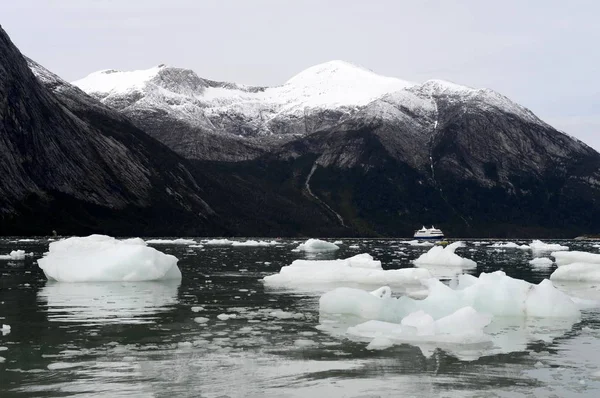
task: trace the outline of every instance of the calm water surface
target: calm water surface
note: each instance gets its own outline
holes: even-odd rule
[[[551,397],[600,396],[600,331],[599,309],[585,310],[580,321],[501,326],[493,349],[470,356],[447,349],[401,345],[379,351],[367,351],[365,343],[347,340],[343,334],[345,327],[360,320],[319,320],[318,299],[332,285],[301,290],[267,289],[260,280],[307,254],[290,251],[300,243],[288,239],[273,247],[253,247],[153,245],[160,250],[178,256],[184,280],[176,283],[97,283],[83,284],[49,283],[35,262],[48,248],[48,240],[19,241],[15,238],[0,239],[0,255],[19,248],[34,254],[23,261],[0,261],[0,323],[11,325],[11,332],[0,337],[0,397],[339,397],[419,397],[446,396]],[[536,269],[527,264],[533,257],[530,251],[507,249],[500,251],[471,241],[456,253],[477,261],[478,267],[471,274],[503,270],[510,276],[536,283],[549,276],[554,268]],[[318,259],[345,258],[365,251],[382,261],[385,269],[406,267],[428,247],[407,246],[400,240],[345,240],[338,252],[312,257]],[[579,284],[560,287],[583,298],[600,299],[599,287]],[[575,250],[599,252],[590,242],[556,241]],[[219,320],[221,313],[236,317]],[[360,249],[348,249],[350,244],[358,244]]]

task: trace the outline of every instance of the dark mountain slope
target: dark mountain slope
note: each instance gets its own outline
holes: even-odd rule
[[[109,232],[113,234],[201,234],[220,231],[214,211],[202,199],[202,193],[186,166],[186,162],[170,150],[135,127],[123,117],[93,100],[79,90],[67,85],[62,88],[60,78],[54,82],[56,95],[40,84],[29,68],[24,58],[0,27],[0,153],[3,160],[0,165],[0,234],[47,234],[54,229],[66,234],[70,233]]]

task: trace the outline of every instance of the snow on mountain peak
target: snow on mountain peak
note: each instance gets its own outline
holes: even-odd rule
[[[126,71],[120,71],[112,69],[98,71],[78,80],[71,83],[88,93],[121,94],[134,90],[142,90],[150,80],[155,77],[164,66],[157,66],[152,68],[144,70]]]

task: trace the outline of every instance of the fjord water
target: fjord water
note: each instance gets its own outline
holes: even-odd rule
[[[94,283],[49,283],[35,262],[48,248],[48,239],[20,241],[15,238],[0,239],[0,255],[19,248],[34,254],[22,261],[0,261],[0,324],[10,324],[11,332],[0,337],[0,397],[61,397],[65,396],[108,397],[260,397],[345,396],[349,397],[514,396],[598,396],[600,392],[600,310],[584,310],[579,321],[554,320],[538,325],[533,334],[529,324],[505,334],[504,348],[470,357],[439,348],[428,350],[406,344],[379,351],[366,350],[366,344],[344,338],[344,323],[319,318],[318,299],[331,285],[296,290],[266,288],[260,279],[299,258],[325,259],[342,258],[365,252],[382,261],[384,269],[407,267],[429,247],[407,246],[400,240],[344,240],[337,252],[317,255],[290,251],[300,242],[284,239],[279,246],[258,247],[154,245],[160,250],[178,257],[183,279],[177,282]],[[507,275],[536,283],[550,276],[553,269],[531,267],[532,251],[489,248],[487,243],[469,242],[456,252],[479,263],[473,274],[503,270]],[[562,285],[561,288],[585,298],[600,299],[600,289],[592,284]],[[576,250],[599,252],[590,242],[555,241]],[[360,249],[350,249],[348,245],[358,245]]]

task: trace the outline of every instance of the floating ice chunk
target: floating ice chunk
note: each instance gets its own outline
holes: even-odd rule
[[[196,244],[194,245],[190,245],[189,248],[204,248],[204,245],[200,244]]]
[[[382,336],[377,336],[367,345],[366,349],[371,350],[383,350],[388,348],[394,345],[394,343],[390,338]]]
[[[211,239],[213,240],[208,240],[204,242],[202,242],[206,245],[231,245],[235,242],[227,239]]]
[[[351,245],[347,247],[350,249],[360,249],[359,245]]]
[[[338,245],[343,244],[343,241],[339,240],[337,240],[332,243]]]
[[[297,339],[299,340],[295,340],[294,345],[297,347],[301,348],[315,346],[318,344],[315,341],[307,339]]]
[[[97,282],[120,281],[143,281],[181,279],[181,273],[177,265],[178,259],[174,256],[165,254],[153,248],[147,246],[143,240],[138,238],[134,239],[120,240],[104,235],[93,235],[86,237],[74,237],[50,243],[48,253],[42,258],[38,260],[39,267],[43,270],[48,279],[63,282]]]
[[[425,269],[414,268],[390,270],[383,270],[380,261],[375,260],[368,254],[364,253],[346,259],[330,260],[295,260],[291,265],[282,267],[278,274],[267,276],[263,279],[266,284],[288,286],[312,284],[334,283],[338,282],[377,285],[388,285],[417,283],[422,279],[431,277],[431,273]]]
[[[476,262],[472,260],[463,258],[454,253],[456,249],[463,246],[463,242],[455,242],[444,247],[440,246],[435,246],[412,262],[417,266],[424,267],[428,265],[439,265],[460,267],[467,268],[471,268],[476,267]]]
[[[596,263],[570,263],[572,264],[563,265],[559,267],[551,274],[550,278],[551,280],[564,281],[591,282],[600,282],[600,264]]]
[[[422,310],[436,319],[446,316],[464,307],[472,307],[478,312],[495,316],[518,317],[576,317],[580,315],[578,307],[571,298],[554,287],[550,281],[546,280],[537,285],[534,285],[522,280],[510,278],[500,271],[488,274],[482,273],[479,278],[468,276],[460,276],[455,287],[447,286],[435,278],[424,281],[430,291],[426,299],[416,300],[406,296],[395,298],[386,296],[382,298],[360,289],[344,288],[335,289],[321,296],[319,303],[319,309],[321,313],[354,315],[363,318],[398,323],[410,313]]]
[[[231,246],[238,247],[265,247],[270,246],[279,245],[280,243],[276,241],[264,241],[248,240],[244,242],[240,242],[234,241]]]
[[[199,312],[204,310],[204,307],[200,306],[193,306],[195,307],[191,307],[191,311],[194,312]]]
[[[300,251],[313,252],[334,251],[339,249],[339,247],[332,243],[317,239],[308,239],[307,241],[299,245],[296,249]]]
[[[209,320],[209,318],[203,317],[196,317],[195,319],[194,317],[194,322],[202,324],[207,323]]]
[[[556,252],[552,252],[551,256],[555,258],[555,261],[558,266],[562,266],[567,264],[576,263],[581,263],[600,264],[600,254],[598,254],[580,251],[573,251],[569,252],[560,251]]]
[[[171,240],[163,239],[155,239],[147,240],[146,243],[151,244],[165,244],[186,245],[193,245],[197,243],[195,240],[178,238],[180,239]]]
[[[507,242],[505,243],[495,243],[489,246],[489,247],[494,248],[516,248],[529,249],[529,246],[525,245],[519,245],[513,242]]]
[[[535,267],[550,267],[553,263],[552,259],[545,257],[541,257],[543,258],[535,258],[529,261],[529,264]]]
[[[11,331],[11,326],[6,324],[2,324],[2,327],[0,328],[0,332],[3,335],[9,334]]]
[[[548,244],[543,242],[539,240],[533,240],[531,244],[529,244],[530,249],[535,252],[540,252],[563,251],[568,251],[570,247],[559,245],[561,244]]]
[[[218,315],[217,314],[217,318],[224,321],[229,319],[233,319],[237,317],[237,314],[227,314],[223,313]]]
[[[409,241],[400,242],[406,244],[413,246],[434,246],[434,243],[427,241],[411,240]]]
[[[486,335],[483,330],[491,321],[491,316],[478,313],[472,307],[464,307],[445,317],[435,320],[428,314],[422,311],[410,314],[402,320],[401,324],[372,320],[347,329],[347,334],[360,339],[378,339],[387,340],[395,344],[404,343],[443,343],[466,344],[478,344],[491,341],[490,336]]]
[[[77,367],[81,365],[77,363],[57,362],[56,363],[52,363],[46,366],[50,370],[56,370],[67,369]]]
[[[13,250],[7,255],[0,255],[0,260],[24,260],[26,256],[33,256],[33,253],[27,253],[23,250]]]

